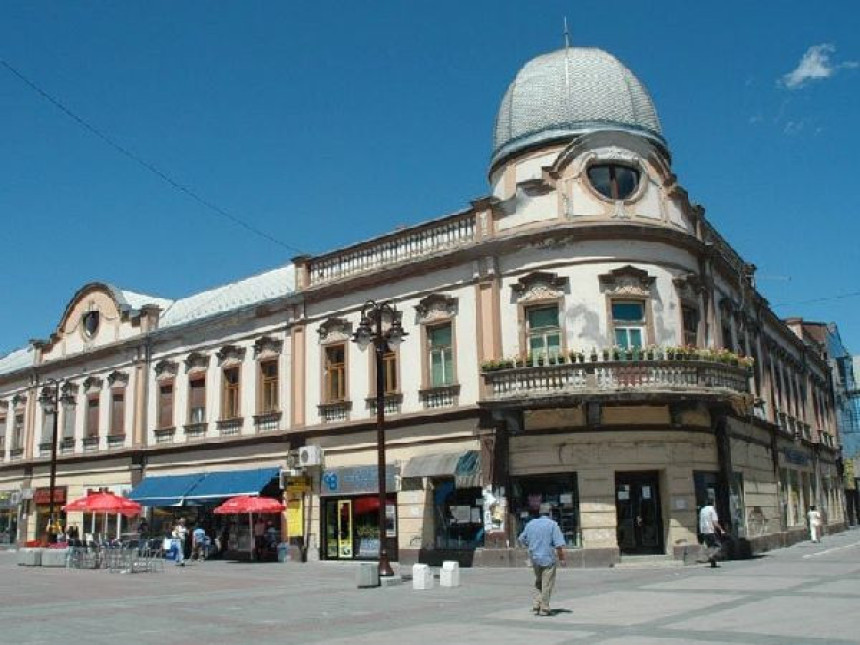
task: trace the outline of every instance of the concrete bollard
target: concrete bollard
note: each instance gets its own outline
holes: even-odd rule
[[[41,556],[41,566],[46,567],[66,567],[68,555],[68,549],[44,549]]]
[[[356,580],[358,588],[366,588],[377,587],[380,585],[379,578],[379,570],[378,563],[361,563],[357,569]]]
[[[440,587],[460,587],[460,574],[459,563],[456,561],[444,561],[442,567],[440,574]]]
[[[42,562],[42,548],[24,548],[18,550],[18,555],[17,562],[19,566],[41,566]]]
[[[434,586],[434,578],[433,573],[429,566],[425,564],[414,564],[412,569],[413,577],[413,589],[420,590],[432,589]]]

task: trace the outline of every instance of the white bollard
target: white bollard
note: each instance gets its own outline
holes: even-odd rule
[[[444,561],[442,567],[440,574],[440,587],[460,587],[460,574],[459,563],[456,561]]]
[[[425,564],[414,564],[412,569],[413,577],[413,589],[420,590],[432,589],[434,585],[434,579],[432,570]]]

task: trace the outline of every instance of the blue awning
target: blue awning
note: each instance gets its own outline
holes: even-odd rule
[[[145,477],[129,494],[129,498],[138,502],[142,505],[151,507],[158,506],[178,506],[182,504],[185,497],[194,486],[204,478],[204,474],[200,473],[182,475]]]
[[[183,498],[188,502],[211,500],[242,495],[257,495],[273,479],[279,477],[280,467],[258,469],[212,472],[204,475]]]

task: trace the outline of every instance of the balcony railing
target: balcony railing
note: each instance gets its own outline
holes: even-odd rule
[[[14,461],[19,460],[23,458],[24,450],[23,448],[11,448],[9,452],[9,456],[10,460]]]
[[[635,390],[640,391],[698,391],[725,390],[741,393],[749,393],[749,375],[746,369],[725,364],[703,361],[616,361],[520,367],[483,372],[489,400],[497,400],[525,397]]]
[[[107,436],[107,449],[114,449],[123,447],[125,443],[126,435],[124,434],[113,434]]]
[[[153,434],[154,432],[155,443],[172,443],[174,440],[176,429],[175,427],[165,427],[154,429]]]
[[[423,404],[425,409],[433,409],[451,407],[457,406],[460,389],[460,384],[454,384],[452,385],[440,386],[419,390],[419,396]]]
[[[239,417],[237,418],[225,419],[217,421],[217,425],[220,436],[236,436],[240,434],[243,423],[243,418]]]
[[[278,430],[280,425],[280,420],[282,416],[282,412],[278,411],[273,411],[260,414],[254,416],[254,425],[256,433],[274,432]]]
[[[385,416],[386,415],[393,415],[400,414],[403,397],[402,393],[392,393],[384,395],[383,406]],[[377,413],[377,401],[375,396],[373,397],[368,397],[366,401],[367,408],[374,417]]]
[[[99,447],[99,436],[90,436],[88,437],[84,437],[82,441],[83,452],[93,452],[98,451]]]
[[[184,425],[184,432],[187,440],[195,440],[204,438],[206,434],[208,424],[205,422],[195,422]]]
[[[317,405],[321,420],[325,423],[344,421],[348,421],[352,405],[352,401],[340,401],[336,402],[331,402]]]
[[[52,452],[52,445],[53,445],[51,441],[47,441],[45,442],[40,442],[38,447],[39,449],[39,457],[50,457]]]
[[[60,454],[65,455],[74,453],[75,445],[75,441],[74,437],[65,437],[61,439],[58,447]]]
[[[458,247],[475,243],[475,215],[472,211],[392,235],[375,242],[312,260],[308,265],[309,282],[312,286],[371,271]]]

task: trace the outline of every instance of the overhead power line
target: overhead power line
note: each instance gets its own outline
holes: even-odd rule
[[[132,151],[118,143],[109,136],[79,116],[60,101],[40,87],[17,69],[1,58],[0,64],[35,92],[65,114],[83,128],[100,139],[111,147],[147,170],[175,189],[183,193],[207,209],[225,218],[252,233],[275,244],[299,254],[306,254],[303,250],[282,241],[241,219],[203,197],[190,188],[181,184],[156,166],[142,158]]]
[[[856,291],[838,295],[822,297],[800,301],[779,303],[773,305],[773,307],[790,306],[794,306],[798,305],[839,300],[860,296],[860,291]]]

